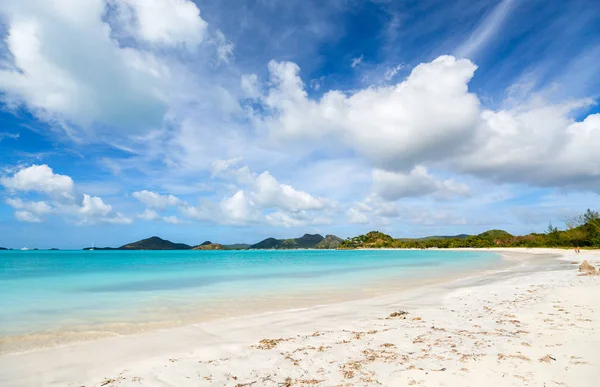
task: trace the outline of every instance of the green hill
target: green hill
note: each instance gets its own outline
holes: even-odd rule
[[[326,237],[316,245],[315,244],[315,248],[320,249],[336,249],[343,241],[343,239],[338,237],[334,235],[326,235]]]
[[[509,239],[514,237],[513,235],[503,230],[489,230],[487,231],[482,233],[478,235],[478,237],[483,238],[485,238],[497,240],[502,240]]]
[[[225,248],[222,244],[207,242],[209,243],[205,242],[200,245],[192,247],[192,250],[225,250]]]
[[[181,243],[175,243],[155,236],[145,239],[124,245],[118,248],[121,250],[190,250],[191,246]]]
[[[277,239],[270,237],[272,238],[268,238],[249,247],[251,249],[274,249],[279,248],[279,246],[285,241],[283,240]]]
[[[338,247],[344,249],[367,248],[375,248],[394,247],[394,239],[390,236],[386,234],[376,231],[371,231],[369,233],[357,236],[358,237],[349,238],[342,242]]]
[[[328,239],[319,234],[306,234],[299,238],[282,239],[268,238],[249,247],[251,249],[298,249],[321,248],[333,248],[338,247],[334,238],[341,239],[332,235],[328,235]],[[326,247],[331,246],[333,247]]]

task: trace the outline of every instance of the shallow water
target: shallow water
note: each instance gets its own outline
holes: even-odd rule
[[[286,309],[360,298],[388,293],[422,282],[483,270],[498,265],[501,259],[494,253],[469,251],[417,250],[385,250],[325,251],[318,250],[254,251],[0,251],[0,338],[21,337],[47,332],[89,332],[101,330],[123,333],[134,333],[153,326],[159,327],[271,310]]]

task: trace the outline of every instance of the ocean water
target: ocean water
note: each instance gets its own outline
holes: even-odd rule
[[[365,250],[343,251],[315,250],[255,251],[0,251],[0,339],[33,336],[42,332],[68,332],[113,331],[119,333],[132,333],[152,326],[159,327],[280,309],[287,309],[385,294],[419,282],[490,268],[499,263],[501,257],[490,252],[427,250]]]

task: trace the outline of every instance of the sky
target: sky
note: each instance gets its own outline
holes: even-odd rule
[[[155,235],[178,242],[254,243],[268,237],[297,237],[307,233],[334,234],[344,238],[377,229],[397,237],[474,234],[496,227],[517,234],[545,231],[549,222],[563,228],[566,220],[590,208],[600,210],[600,3],[595,0],[456,0],[334,0],[326,2],[314,0],[7,0],[0,2],[0,247],[79,248],[86,246],[116,246]]]

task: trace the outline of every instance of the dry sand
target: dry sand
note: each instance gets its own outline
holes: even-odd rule
[[[494,249],[517,263],[512,267],[444,284],[435,285],[387,296],[305,309],[271,313],[199,324],[134,336],[119,337],[30,352],[0,356],[0,387],[50,386],[255,386],[524,386],[600,386],[600,275],[579,275],[578,266],[584,259],[597,268],[600,264],[600,251],[583,251],[578,255],[571,251],[543,249]]]

